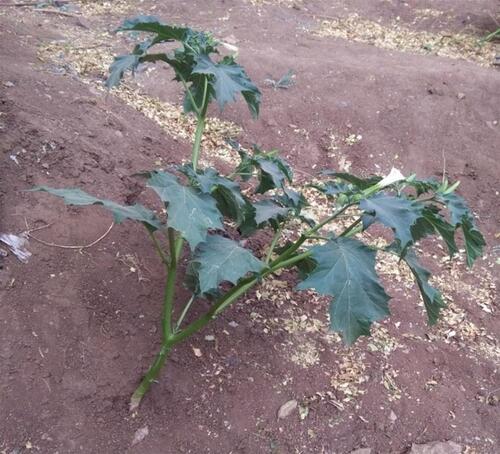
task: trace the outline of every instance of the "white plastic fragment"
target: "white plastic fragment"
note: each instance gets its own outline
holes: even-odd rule
[[[32,254],[27,250],[28,242],[27,238],[23,235],[19,236],[12,234],[0,234],[0,241],[6,244],[15,256],[23,263],[27,263],[29,258]]]
[[[288,401],[282,405],[278,411],[278,419],[283,419],[287,417],[297,408],[298,404],[299,403],[295,400],[290,400]]]
[[[133,446],[139,443],[145,439],[145,437],[149,435],[149,430],[147,426],[144,426],[136,431],[133,438],[131,445]]]

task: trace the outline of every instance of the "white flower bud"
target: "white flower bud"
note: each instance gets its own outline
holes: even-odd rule
[[[388,175],[384,177],[381,181],[377,183],[378,188],[382,189],[383,188],[388,186],[399,181],[403,181],[407,178],[397,169],[393,167]]]

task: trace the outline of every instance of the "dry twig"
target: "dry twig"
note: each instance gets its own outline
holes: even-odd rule
[[[26,220],[25,221],[27,229],[23,233],[30,238],[40,243],[50,247],[54,247],[66,249],[73,249],[80,250],[89,248],[95,245],[106,237],[114,226],[114,221],[111,224],[105,232],[105,233],[91,243],[84,245],[61,245],[45,241],[32,235],[31,236],[31,232],[39,230],[44,229],[52,225],[53,223],[49,224],[36,228],[30,229],[28,224]]]

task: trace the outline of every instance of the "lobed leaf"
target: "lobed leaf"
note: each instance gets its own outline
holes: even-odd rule
[[[299,289],[313,288],[321,294],[332,296],[333,300],[330,305],[330,320],[332,329],[342,333],[346,343],[351,344],[361,335],[369,335],[371,323],[386,317],[389,313],[388,302],[390,298],[380,284],[375,269],[375,261],[376,253],[359,241],[354,239],[339,237],[322,245],[311,248],[312,256],[317,265],[307,278],[298,285]]]
[[[303,207],[307,206],[308,202],[303,193],[298,192],[283,186],[283,195],[278,195],[274,198],[278,201],[278,203],[285,207],[294,209],[296,215],[298,215]]]
[[[439,200],[446,204],[447,209],[449,210],[452,224],[457,227],[460,226],[464,218],[472,218],[472,215],[468,206],[464,199],[456,193],[445,194],[439,194]]]
[[[240,176],[244,182],[250,179],[256,169],[259,171],[259,184],[255,192],[258,193],[264,193],[272,189],[285,189],[285,181],[292,182],[293,177],[293,173],[289,165],[282,159],[276,156],[276,151],[272,151],[268,153],[262,152],[258,147],[254,145],[254,154],[250,155],[240,147],[236,148],[240,156],[241,161],[236,170],[236,174]]]
[[[139,204],[128,206],[121,205],[109,200],[96,198],[77,188],[58,189],[45,186],[39,186],[29,190],[35,192],[46,192],[62,198],[67,205],[83,206],[90,205],[101,205],[112,213],[115,222],[120,223],[127,219],[136,220],[141,222],[152,231],[163,228],[161,222],[152,211]]]
[[[168,226],[180,232],[183,237],[187,240],[192,250],[200,243],[206,240],[208,229],[216,229],[223,228],[221,220],[222,216],[216,205],[216,201],[210,195],[198,192],[194,188],[182,185],[176,177],[170,173],[158,171],[149,172],[150,177],[146,185],[154,190],[165,204],[168,216],[167,222]]]
[[[192,71],[195,74],[203,74],[211,76],[209,83],[213,89],[217,101],[221,110],[223,110],[226,104],[235,100],[237,94],[242,94],[253,116],[257,117],[259,113],[260,99],[260,92],[247,75],[242,67],[236,63],[229,57],[224,58],[221,62],[216,63],[206,54],[201,54],[196,57],[196,65]]]
[[[464,235],[467,265],[471,267],[476,259],[481,256],[486,243],[483,236],[476,226],[471,212],[467,204],[463,198],[454,192],[446,194],[440,194],[439,198],[441,202],[445,203],[450,213],[451,221],[452,225],[456,228],[461,227]]]
[[[361,178],[349,173],[345,172],[337,172],[330,170],[325,170],[320,173],[323,175],[332,176],[336,178],[347,182],[353,185],[356,189],[360,190],[364,190],[372,186],[382,180],[382,177],[378,176],[374,176],[366,178]]]
[[[136,31],[154,33],[158,36],[155,38],[155,42],[182,41],[184,40],[189,30],[188,28],[169,25],[161,21],[155,16],[139,15],[133,18],[125,20],[121,26],[115,31]]]
[[[420,291],[426,310],[428,316],[429,324],[433,325],[437,322],[439,314],[442,308],[446,307],[440,292],[429,284],[430,272],[420,265],[414,252],[409,250],[405,255],[403,259],[406,262],[415,278]]]
[[[484,246],[486,245],[485,239],[481,233],[476,227],[474,223],[470,218],[463,219],[463,220],[461,225],[464,237],[465,242],[466,258],[467,264],[469,268],[472,266],[476,259],[482,256]]]
[[[280,206],[275,202],[271,200],[263,200],[255,203],[253,205],[256,211],[255,218],[256,223],[260,226],[260,225],[271,220],[275,220],[277,221],[281,220],[288,214],[289,210],[288,208]]]
[[[195,186],[199,188],[201,192],[211,195],[217,202],[217,207],[223,215],[233,220],[239,225],[243,220],[245,207],[248,202],[245,197],[241,194],[241,189],[238,183],[228,178],[221,176],[214,168],[209,168],[195,172],[190,165],[180,166],[179,170],[186,175]]]
[[[248,250],[240,246],[237,242],[218,235],[209,235],[206,240],[197,247],[192,263],[197,264],[192,269],[196,272],[199,285],[199,292],[202,294],[214,289],[218,289],[219,284],[226,281],[235,285],[239,279],[252,272],[259,273],[265,265]]]
[[[459,251],[458,250],[454,237],[455,233],[455,227],[446,221],[439,213],[439,209],[433,205],[431,205],[424,208],[422,215],[412,227],[412,235],[415,242],[429,235],[436,233],[440,234],[447,246],[450,257]]]
[[[400,243],[402,252],[410,244],[414,241],[412,231],[412,227],[423,215],[424,205],[418,202],[409,200],[402,197],[397,197],[381,193],[383,194],[377,194],[367,199],[362,199],[359,206],[366,213],[363,217],[363,223],[365,228],[373,222],[379,222],[393,230],[396,238]]]
[[[240,231],[244,236],[248,236],[253,233],[258,229],[269,223],[272,227],[276,229],[279,223],[283,221],[291,209],[282,206],[270,199],[265,199],[252,204],[248,203],[245,207],[243,218],[243,220],[239,227]]]

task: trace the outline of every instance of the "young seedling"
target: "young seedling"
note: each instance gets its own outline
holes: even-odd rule
[[[340,333],[346,343],[351,344],[360,336],[369,335],[371,323],[389,316],[389,299],[375,271],[377,248],[363,243],[361,233],[377,223],[393,230],[393,243],[382,250],[396,255],[408,265],[420,289],[430,325],[436,323],[444,302],[438,290],[429,284],[430,273],[419,264],[414,248],[417,241],[431,235],[439,235],[444,241],[451,256],[458,252],[455,237],[457,231],[462,230],[468,266],[481,255],[485,243],[464,200],[455,193],[456,185],[404,176],[395,170],[385,177],[360,178],[348,173],[325,171],[328,180],[312,187],[329,198],[331,214],[316,224],[301,212],[307,204],[306,198],[289,187],[293,177],[292,168],[274,152],[265,153],[257,148],[251,153],[235,145],[242,161],[229,176],[223,176],[215,168],[199,168],[199,160],[208,107],[215,100],[221,109],[241,94],[254,117],[259,114],[260,92],[232,56],[220,56],[217,50],[218,42],[209,34],[166,24],[151,16],[140,16],[123,23],[119,30],[150,33],[150,38],[135,46],[131,54],[116,57],[107,83],[108,87],[116,86],[128,70],[134,71],[142,63],[160,62],[170,66],[184,89],[184,111],[195,116],[197,123],[190,164],[177,167],[177,172],[151,171],[146,173],[147,186],[157,194],[166,209],[166,222],[142,205],[127,206],[94,197],[78,189],[55,189],[42,186],[34,189],[61,197],[70,205],[101,205],[112,213],[117,223],[129,219],[142,223],[165,268],[166,273],[162,325],[162,345],[154,361],[131,398],[130,407],[136,409],[160,371],[173,347],[198,332],[232,304],[268,277],[285,268],[298,268],[300,279],[297,289],[312,289],[330,297],[329,314],[332,329]],[[273,233],[269,246],[262,257],[255,255],[234,236],[234,225],[238,231],[238,237],[247,237],[262,229]],[[182,303],[176,296],[180,258],[189,258],[184,280],[192,295]],[[305,226],[294,242],[283,242],[282,231],[292,220]],[[202,298],[212,303],[206,312],[186,323],[190,310]],[[335,236],[331,228],[349,210],[355,220]],[[156,45],[172,41],[180,42],[180,47],[170,52],[150,52]],[[161,247],[161,236],[169,243],[167,251]],[[239,186],[243,181],[246,187],[245,195]]]
[[[282,89],[287,89],[291,87],[294,83],[294,79],[295,75],[294,71],[290,68],[280,79],[276,80],[270,77],[264,80],[265,83],[273,87],[275,89],[273,90]]]

